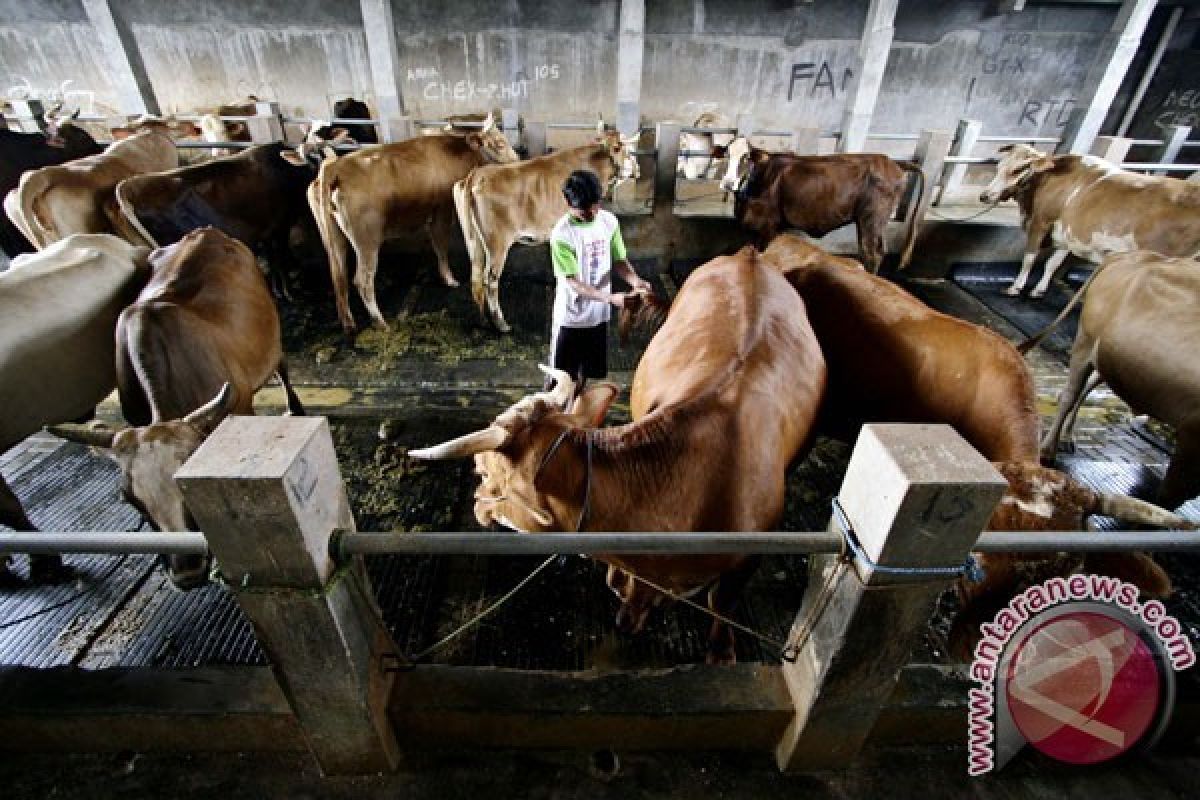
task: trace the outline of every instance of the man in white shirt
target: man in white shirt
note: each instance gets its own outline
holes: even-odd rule
[[[607,326],[612,307],[623,308],[630,294],[652,292],[650,284],[638,276],[628,260],[618,221],[612,213],[600,208],[603,191],[598,177],[591,171],[577,170],[568,177],[562,191],[570,210],[555,225],[550,238],[552,262],[557,284],[552,316],[550,364],[574,377],[579,392],[588,378],[601,379],[607,377]],[[610,289],[613,269],[634,291],[627,293],[615,293]]]

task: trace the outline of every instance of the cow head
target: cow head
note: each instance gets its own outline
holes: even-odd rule
[[[183,495],[174,481],[174,474],[220,423],[234,405],[233,388],[227,382],[212,401],[181,419],[118,430],[77,425],[52,425],[49,430],[65,439],[104,448],[121,469],[122,497],[140,511],[155,529],[162,531],[196,530],[196,526],[184,502]],[[179,589],[190,589],[206,584],[210,564],[208,557],[171,555],[169,559],[169,575],[173,584]]]
[[[599,143],[603,144],[612,162],[613,172],[607,190],[610,197],[617,186],[626,181],[639,179],[640,175],[640,169],[635,151],[641,133],[635,133],[629,136],[622,136],[617,130],[604,130],[603,122],[599,123],[600,133]]]
[[[749,157],[752,148],[747,138],[739,136],[732,141],[725,149],[725,154],[728,160],[726,172],[720,182],[720,187],[723,191],[730,192],[737,191],[750,167]]]
[[[484,120],[482,129],[478,133],[474,132],[466,134],[465,138],[469,146],[480,153],[485,163],[507,163],[519,161],[519,157],[512,147],[504,133],[496,126],[493,114],[489,113]]]
[[[522,532],[574,531],[579,522],[588,477],[580,450],[568,440],[573,429],[594,428],[601,423],[618,390],[613,383],[597,383],[572,401],[575,386],[567,372],[542,366],[541,370],[555,378],[554,390],[528,396],[501,414],[486,428],[429,448],[409,451],[409,455],[419,459],[438,460],[473,456],[480,484],[475,494],[475,515],[480,525],[498,524]]]
[[[1028,181],[1038,174],[1052,169],[1054,165],[1054,158],[1024,144],[1010,144],[999,148],[1000,158],[994,178],[981,194],[980,201],[987,203],[998,203],[1014,197]]]

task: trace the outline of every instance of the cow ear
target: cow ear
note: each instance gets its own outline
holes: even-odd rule
[[[620,391],[618,385],[608,382],[603,382],[588,387],[575,399],[569,415],[574,418],[579,425],[593,428],[601,426],[610,407]]]
[[[1002,146],[998,148],[997,153],[1009,153],[1013,152],[1015,145],[1010,143]]]

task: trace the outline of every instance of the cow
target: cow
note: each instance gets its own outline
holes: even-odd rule
[[[451,288],[458,285],[449,267],[448,248],[454,222],[452,187],[472,169],[486,163],[504,163],[518,160],[510,144],[488,117],[480,133],[426,136],[359,150],[338,159],[325,159],[306,194],[328,257],[339,318],[346,335],[357,330],[348,299],[349,268],[345,258],[347,241],[353,246],[356,257],[355,286],[375,325],[386,330],[388,326],[376,302],[374,285],[379,249],[386,238],[428,223],[441,279]]]
[[[315,129],[311,135],[315,135],[318,139],[332,139],[337,135],[339,130],[344,130],[349,138],[359,144],[375,144],[379,142],[376,126],[367,122],[357,123],[346,121],[352,119],[371,120],[371,114],[367,104],[351,97],[336,102],[333,109],[335,121],[328,127]]]
[[[1099,266],[1086,291],[1076,337],[1071,350],[1067,380],[1059,398],[1056,415],[1041,444],[1042,459],[1053,461],[1063,438],[1068,442],[1078,409],[1089,392],[1103,381],[1137,413],[1145,413],[1175,428],[1176,445],[1157,498],[1162,505],[1173,508],[1200,494],[1200,365],[1190,353],[1190,346],[1200,339],[1200,265],[1188,258],[1171,258],[1148,252],[1112,254]]]
[[[772,153],[750,146],[746,139],[739,137],[729,146],[729,169],[720,186],[727,191],[735,191],[735,218],[756,237],[763,248],[779,233],[790,226],[817,238],[852,222],[856,224],[860,257],[872,273],[878,273],[883,259],[886,228],[908,188],[908,175],[916,176],[916,201],[911,204],[905,240],[899,262],[900,270],[910,261],[917,233],[916,209],[925,190],[925,175],[916,163],[895,160],[881,154],[796,155],[788,153]]]
[[[679,146],[681,151],[689,153],[703,153],[703,155],[680,155],[677,164],[677,175],[687,180],[712,179],[721,173],[723,155],[734,138],[733,134],[719,133],[681,132]],[[692,127],[701,128],[712,128],[727,127],[728,121],[716,111],[706,111],[696,118]]]
[[[960,578],[956,587],[959,609],[948,637],[951,653],[966,661],[979,637],[979,624],[990,620],[1017,592],[1051,578],[1079,572],[1117,578],[1136,586],[1145,597],[1166,598],[1171,592],[1171,578],[1149,555],[1137,552],[1119,553],[974,553],[984,577],[977,583]],[[1111,517],[1126,526],[1140,525],[1181,530],[1195,530],[1197,525],[1164,509],[1124,495],[1095,492],[1061,472],[1032,462],[994,464],[1010,485],[988,522],[988,531],[1085,531],[1093,514]]]
[[[178,157],[174,142],[163,126],[156,124],[114,144],[102,153],[86,157],[64,164],[44,167],[24,174],[17,188],[5,196],[4,207],[10,218],[35,247],[41,249],[73,233],[113,233],[105,208],[115,203],[113,195],[117,184],[126,178],[140,173],[164,171],[178,166]]]
[[[748,247],[734,256],[720,257],[697,269],[680,290],[662,327],[650,342],[635,373],[631,391],[632,423],[618,427],[598,428],[619,389],[611,383],[590,384],[572,403],[574,385],[567,373],[542,367],[557,380],[553,391],[528,396],[501,414],[486,428],[439,445],[408,452],[417,459],[441,459],[473,456],[481,483],[475,494],[475,516],[481,525],[498,524],[524,532],[575,531],[761,531],[774,529],[783,513],[786,467],[808,450],[825,383],[825,361],[805,317],[805,306],[784,279]],[[649,610],[665,597],[637,579],[645,578],[677,595],[709,589],[708,604],[716,612],[728,614],[755,563],[744,555],[685,555],[651,556],[600,555],[609,566],[608,582],[622,601],[617,627],[634,632],[643,628]],[[735,659],[732,632],[718,620],[710,632],[708,661],[729,664]]]
[[[945,423],[951,425],[985,457],[994,461],[1037,462],[1039,421],[1034,383],[1026,363],[1010,342],[986,328],[932,310],[897,285],[869,273],[852,260],[834,257],[799,237],[787,234],[777,237],[764,254],[764,260],[782,272],[804,300],[810,320],[829,364],[829,385],[822,422],[824,430],[850,442],[865,422]]]
[[[200,128],[204,141],[216,143],[229,142],[252,142],[252,136],[247,121],[234,119],[225,120],[221,117],[247,117],[256,115],[258,99],[255,95],[248,95],[243,100],[219,106],[211,112],[200,115]],[[229,148],[217,148],[209,150],[213,158],[237,152]]]
[[[116,385],[114,334],[119,314],[137,295],[148,274],[146,258],[148,251],[106,234],[77,234],[56,242],[38,253],[19,255],[0,276],[0,455],[48,424],[71,421],[90,415],[96,406]],[[0,523],[21,532],[37,530],[12,491],[0,475]],[[67,576],[60,557],[31,556],[31,579],[38,582]],[[0,557],[0,581],[11,577]]]
[[[137,175],[121,181],[115,189],[116,206],[109,208],[111,226],[125,239],[157,247],[173,243],[197,227],[212,226],[252,247],[264,249],[278,293],[287,295],[282,263],[288,254],[288,232],[307,211],[306,190],[316,174],[319,157],[302,160],[299,166],[280,157],[288,147],[281,142],[254,146],[238,154],[164,172]]]
[[[281,345],[280,322],[270,293],[249,248],[212,227],[191,231],[178,242],[150,253],[151,277],[134,304],[122,311],[117,324],[116,378],[122,414],[133,427],[118,430],[74,425],[50,426],[53,434],[108,449],[122,470],[122,494],[160,531],[196,529],[172,476],[227,414],[253,414],[253,395],[273,374],[281,380],[289,413],[305,413],[289,381]],[[171,556],[170,580],[182,590],[207,582],[207,560],[193,556]]]
[[[1019,207],[1027,239],[1020,272],[1005,293],[1016,297],[1024,288],[1040,249],[1048,236],[1056,250],[1047,261],[1043,277],[1030,294],[1041,298],[1068,252],[1098,264],[1107,254],[1147,249],[1168,256],[1194,257],[1200,254],[1200,186],[1173,178],[1142,175],[1126,171],[1103,159],[1089,155],[1047,155],[1024,143],[1000,147],[1001,157],[993,180],[980,195],[981,202],[996,203],[1015,198]]]
[[[47,129],[45,133],[21,133],[0,128],[0,199],[18,187],[22,173],[43,167],[62,163],[102,152],[103,148],[82,128],[73,123],[73,117],[58,122],[47,115]],[[7,216],[0,216],[0,249],[10,258],[34,250],[33,246]]]
[[[476,169],[453,186],[453,198],[471,262],[472,294],[482,315],[500,332],[510,331],[499,304],[499,281],[511,246],[516,242],[530,244],[547,242],[555,224],[568,210],[562,191],[563,183],[573,170],[584,169],[594,172],[611,195],[616,184],[639,176],[637,160],[631,149],[636,142],[636,135],[626,138],[615,131],[605,131],[602,121],[598,126],[601,137],[597,142],[563,150],[518,163],[492,165]]]

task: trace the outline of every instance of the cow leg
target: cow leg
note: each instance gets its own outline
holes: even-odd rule
[[[286,271],[289,253],[288,240],[288,230],[285,226],[283,230],[268,237],[263,246],[264,254],[267,265],[267,273],[273,295],[290,303],[294,302],[288,286]]]
[[[1005,291],[1005,295],[1016,296],[1023,290],[1038,256],[1039,251],[1048,231],[1044,225],[1035,225],[1031,222],[1030,227],[1027,231],[1027,241],[1020,271],[1013,283]]]
[[[1055,417],[1041,444],[1041,459],[1049,464],[1054,461],[1066,421],[1070,417],[1073,423],[1074,416],[1086,395],[1085,389],[1088,385],[1094,369],[1089,353],[1079,347],[1080,343],[1077,339],[1076,346],[1073,350],[1066,384],[1060,394]]]
[[[451,271],[448,256],[449,244],[452,237],[455,221],[453,207],[445,204],[436,208],[430,220],[430,231],[431,241],[437,260],[439,275],[446,286],[453,288],[458,287],[459,283]]]
[[[354,249],[357,261],[354,282],[363,303],[375,326],[384,330],[390,329],[378,306],[375,293],[375,279],[377,268],[379,250],[382,244],[382,224],[378,235],[363,235],[360,231],[349,232],[350,242]]]
[[[290,415],[297,416],[304,416],[306,413],[298,396],[291,385],[286,362],[286,357],[281,357],[280,361],[277,367],[276,375],[285,392],[287,408]]]
[[[32,532],[38,530],[28,517],[15,494],[0,474],[0,523],[18,531]],[[68,580],[74,576],[74,571],[62,563],[61,555],[30,555],[30,578],[33,583],[54,583]],[[9,560],[7,556],[0,556],[0,585],[11,585],[17,582],[15,577],[8,568]]]
[[[488,252],[485,291],[485,315],[499,333],[509,333],[511,328],[504,318],[499,301],[499,290],[500,280],[512,242],[493,236],[489,234],[485,243]]]
[[[1035,298],[1039,298],[1043,297],[1047,290],[1051,281],[1068,255],[1069,251],[1065,249],[1056,249],[1048,259],[1044,267],[1044,273],[1042,278],[1031,292],[1030,297]]]
[[[738,605],[745,587],[761,561],[760,555],[749,558],[734,570],[721,576],[717,583],[709,590],[708,603],[710,610],[728,618]],[[710,631],[706,663],[716,665],[731,665],[736,663],[735,637],[729,625],[714,618]]]
[[[1200,494],[1200,421],[1179,426],[1176,430],[1176,446],[1159,491],[1159,503],[1167,508],[1174,509]]]

